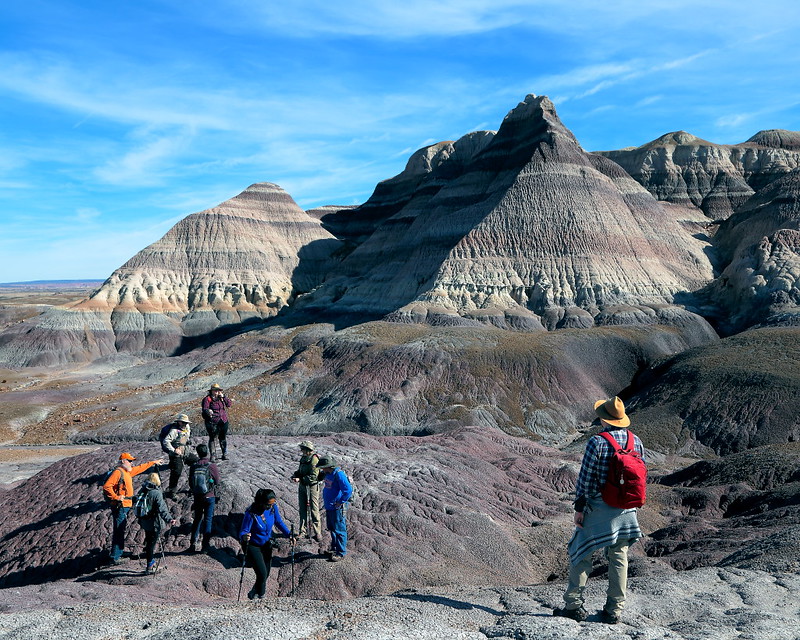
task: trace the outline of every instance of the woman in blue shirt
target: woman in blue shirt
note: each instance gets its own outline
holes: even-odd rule
[[[277,526],[287,537],[291,535],[279,512],[275,493],[268,489],[259,489],[256,494],[253,503],[245,512],[239,535],[241,544],[252,564],[256,577],[256,582],[248,594],[249,599],[260,599],[264,597],[272,559],[272,544],[271,540],[273,527]]]

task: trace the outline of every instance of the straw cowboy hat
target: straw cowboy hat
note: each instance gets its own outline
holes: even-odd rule
[[[619,427],[628,427],[630,424],[630,417],[626,414],[624,403],[616,396],[610,399],[597,401],[594,405],[595,411],[599,418],[609,425]]]

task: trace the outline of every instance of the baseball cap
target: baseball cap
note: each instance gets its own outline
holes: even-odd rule
[[[129,453],[125,452],[123,452],[119,457],[120,460],[125,460],[132,461],[137,459]]]

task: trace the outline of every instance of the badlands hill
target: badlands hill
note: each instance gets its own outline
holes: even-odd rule
[[[0,360],[12,365],[47,366],[88,361],[122,352],[151,356],[177,353],[193,338],[221,329],[271,317],[301,293],[316,287],[330,267],[331,255],[341,244],[321,227],[318,221],[301,210],[288,194],[275,184],[264,183],[253,185],[239,195],[211,209],[185,217],[160,240],[146,248],[114,272],[91,297],[67,308],[55,308],[36,318],[5,330],[0,336]]]
[[[530,96],[508,114],[497,133],[471,134],[453,143],[435,145],[413,155],[404,173],[380,185],[366,205],[342,213],[331,229],[347,224],[348,219],[381,221],[312,295],[302,300],[299,309],[332,309],[355,314],[389,315],[396,320],[416,321],[423,317],[450,324],[488,322],[498,326],[530,329],[593,325],[598,314],[617,305],[662,305],[672,303],[677,293],[695,290],[713,278],[711,266],[703,251],[703,244],[692,236],[672,210],[661,206],[614,163],[583,151],[572,133],[561,123],[549,98]]]
[[[669,133],[639,147],[599,153],[615,161],[659,200],[699,209],[712,220],[726,219],[756,192],[787,172],[800,168],[800,133],[782,130],[760,131],[742,144],[720,145],[704,140],[684,131]]]
[[[797,227],[798,133],[763,131],[741,145],[715,145],[680,131],[636,149],[592,154],[584,151],[545,97],[527,96],[494,132],[477,132],[416,151],[401,174],[381,183],[361,207],[325,207],[304,213],[279,186],[262,182],[217,207],[188,217],[121,267],[90,298],[70,305],[2,311],[9,324],[1,331],[0,439],[17,444],[112,444],[107,448],[63,461],[0,493],[0,570],[6,614],[0,614],[0,629],[24,638],[91,627],[95,636],[163,637],[208,636],[198,619],[223,637],[253,637],[281,622],[308,638],[453,637],[610,637],[593,620],[582,625],[548,617],[563,588],[571,490],[583,444],[593,429],[592,400],[617,394],[625,399],[651,462],[650,502],[641,514],[648,537],[632,556],[634,594],[619,638],[800,638],[796,603],[800,490],[797,351],[800,344]],[[212,382],[220,382],[232,398],[232,453],[211,556],[186,557],[188,496],[174,503],[181,522],[165,541],[169,573],[145,582],[133,560],[119,570],[95,570],[109,524],[96,482],[122,447],[146,458],[158,456],[155,434],[174,414],[186,412],[199,423],[199,400]],[[292,571],[284,555],[275,563],[269,611],[227,605],[238,586],[238,563],[232,532],[254,489],[265,484],[278,489],[290,519],[297,519],[288,479],[300,436],[311,437],[344,460],[360,490],[352,514],[354,556],[334,569],[304,547],[297,566],[300,604],[287,601]],[[30,603],[60,610],[26,619],[19,611]],[[125,620],[103,602],[162,602],[127,607]],[[364,597],[341,605],[312,599]]]

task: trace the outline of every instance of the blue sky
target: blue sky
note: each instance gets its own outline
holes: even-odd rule
[[[563,121],[588,151],[639,145],[679,128],[718,143],[740,143],[762,128],[800,129],[800,4],[794,0],[758,2],[719,1],[455,0],[287,1],[269,0],[29,0],[4,3],[0,11],[0,260],[0,282],[105,277],[183,217],[218,204],[258,181],[274,182],[285,188],[304,209],[326,204],[356,204],[368,199],[376,183],[400,172],[414,149],[481,129],[497,129],[506,113],[529,93],[551,96]]]

